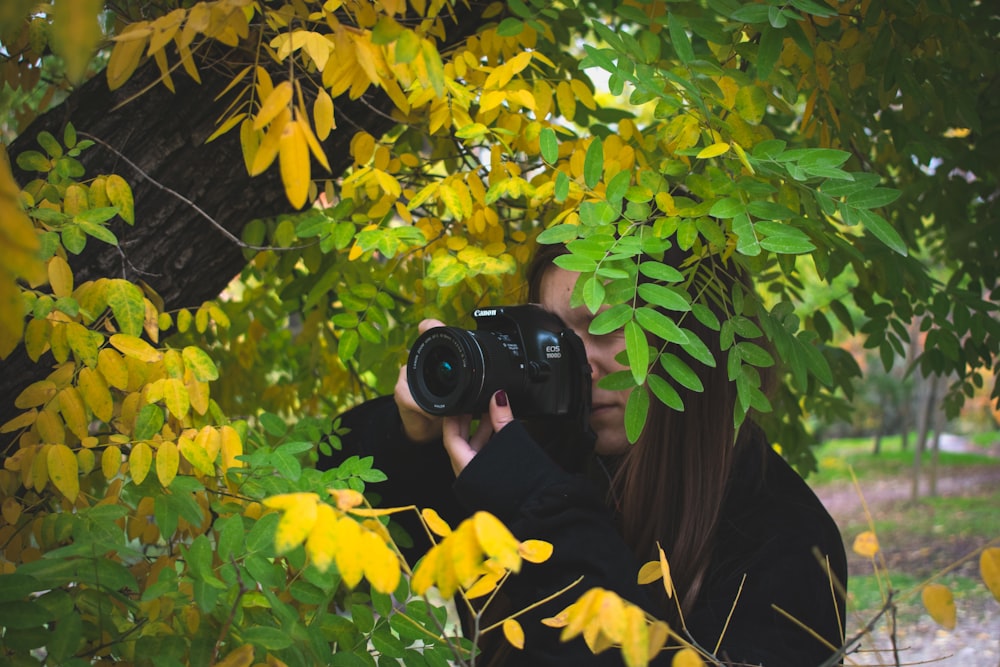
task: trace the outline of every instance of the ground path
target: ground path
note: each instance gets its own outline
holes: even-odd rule
[[[958,598],[958,623],[954,631],[945,631],[921,611],[919,600],[907,602],[908,617],[897,631],[898,665],[928,664],[943,667],[1000,667],[1000,604],[987,594]],[[875,518],[888,518],[911,502],[911,480],[908,475],[899,478],[865,481],[862,485],[864,503],[852,483],[833,483],[815,487],[817,493],[841,527],[862,525],[865,520],[864,504]],[[930,562],[951,562],[981,545],[943,538],[938,545],[883,545],[891,572],[919,572],[927,569]],[[946,468],[937,477],[938,496],[962,496],[979,495],[1000,488],[1000,465]],[[847,665],[897,665],[885,624],[880,624],[873,635],[862,642],[861,650],[848,657]],[[849,552],[849,572],[853,574],[871,574],[871,563]],[[871,617],[871,612],[849,619],[848,635],[853,634]],[[971,577],[978,577],[978,557],[962,567],[961,572]],[[960,452],[964,446],[961,441],[945,441],[943,449]],[[998,508],[996,534],[1000,537],[1000,508]],[[845,535],[848,551],[855,535]],[[921,485],[921,492],[926,493],[929,486],[925,478]]]

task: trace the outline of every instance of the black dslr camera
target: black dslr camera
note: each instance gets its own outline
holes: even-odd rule
[[[454,327],[439,327],[428,330],[418,338],[411,349],[407,366],[407,378],[410,391],[418,406],[426,412],[435,415],[481,414],[487,412],[491,396],[500,389],[506,390],[515,416],[520,419],[540,417],[565,417],[580,419],[588,431],[591,396],[591,373],[582,340],[555,315],[536,305],[519,305],[482,308],[473,311],[478,330],[466,330]]]

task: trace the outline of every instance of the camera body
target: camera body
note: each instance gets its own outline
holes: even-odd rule
[[[407,378],[410,391],[418,406],[431,415],[481,414],[487,412],[492,394],[501,389],[506,390],[515,417],[522,419],[541,417],[568,417],[582,420],[585,425],[589,419],[591,396],[591,371],[581,339],[555,315],[535,304],[479,308],[472,312],[478,329],[468,330],[455,327],[437,327],[424,332],[412,346],[407,365]]]

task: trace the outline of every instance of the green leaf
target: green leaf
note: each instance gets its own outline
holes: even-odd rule
[[[682,64],[689,64],[695,57],[690,39],[680,18],[672,12],[668,16],[668,27],[671,43],[678,57]]]
[[[540,150],[543,160],[550,164],[554,164],[558,159],[558,141],[555,132],[552,128],[543,128],[540,133],[539,138],[540,146]]]
[[[524,28],[524,22],[513,17],[507,17],[497,26],[496,31],[499,36],[504,37],[515,37],[523,32]]]
[[[690,298],[685,292],[662,285],[647,283],[638,285],[637,291],[640,297],[645,300],[648,304],[674,311],[683,312],[690,311],[692,307],[690,302]]]
[[[647,379],[649,387],[660,402],[676,411],[684,411],[684,406],[683,401],[674,387],[666,380],[658,375],[650,374]]]
[[[208,354],[203,349],[193,346],[186,346],[182,352],[182,357],[186,368],[191,370],[193,376],[199,381],[205,382],[219,379],[219,372],[214,362]]]
[[[602,281],[595,276],[591,276],[586,279],[583,288],[583,295],[584,303],[591,313],[596,313],[602,304],[605,296],[605,289]]]
[[[622,328],[628,321],[632,319],[632,309],[630,305],[624,303],[620,303],[599,313],[593,320],[589,327],[589,333],[596,335],[603,335]]]
[[[256,626],[244,629],[242,635],[243,641],[249,643],[259,646],[267,650],[280,650],[290,647],[294,643],[292,637],[285,631],[278,628],[262,626]]]
[[[645,329],[662,340],[679,344],[687,343],[687,336],[672,319],[656,309],[648,307],[640,307],[635,310],[635,320]]]
[[[36,602],[29,602],[21,600],[12,600],[0,606],[0,625],[10,630],[21,630],[41,626],[53,619],[44,606]]]
[[[651,261],[643,261],[639,267],[639,271],[644,275],[652,279],[665,282],[675,283],[684,282],[684,275],[674,267],[661,262]]]
[[[732,218],[745,211],[746,208],[742,202],[735,198],[730,197],[715,201],[708,214],[714,217],[724,219]]]
[[[600,137],[594,137],[588,147],[584,161],[584,180],[587,187],[593,189],[600,181],[603,175],[603,170],[604,166],[603,159],[603,146]]]
[[[632,320],[627,323],[624,328],[626,345],[626,352],[632,374],[637,384],[641,385],[644,381],[648,370],[649,360],[649,347],[643,330],[636,321]]]
[[[625,415],[625,420],[626,434],[630,443],[635,443],[641,434],[646,422],[649,406],[649,395],[644,386],[637,386],[629,395],[626,406]]]
[[[606,192],[607,201],[613,206],[618,207],[628,191],[631,178],[631,172],[627,170],[622,170],[617,173],[607,185]]]
[[[261,414],[258,418],[261,425],[268,434],[277,437],[283,437],[287,431],[288,426],[284,419],[277,415],[267,412]]]
[[[597,261],[576,255],[570,254],[557,256],[553,261],[555,265],[568,271],[580,273],[591,273],[595,271],[597,267]]]
[[[908,256],[908,251],[906,245],[899,234],[885,219],[871,211],[863,209],[859,211],[862,223],[867,231],[877,238],[888,247],[903,256]]]
[[[86,234],[111,245],[118,246],[118,240],[115,234],[101,224],[96,224],[84,219],[79,216],[75,216],[74,221],[77,227]]]
[[[145,304],[142,292],[138,286],[131,282],[123,279],[112,279],[107,284],[106,292],[108,304],[112,311],[121,333],[138,337],[142,335],[145,317]]]
[[[686,329],[682,329],[688,339],[687,343],[682,343],[682,348],[691,356],[698,361],[710,367],[715,367],[717,362],[705,343],[692,332]]]
[[[761,367],[769,367],[773,365],[774,361],[772,357],[768,352],[758,345],[747,341],[742,341],[736,344],[735,349],[741,359],[754,366]]]
[[[895,201],[902,193],[898,190],[886,188],[873,188],[850,194],[846,197],[846,203],[851,206],[863,209],[870,209],[883,207],[888,205]]]
[[[147,440],[159,433],[163,426],[164,422],[164,417],[163,410],[160,406],[153,404],[147,404],[141,408],[136,418],[135,427],[133,431],[133,438],[136,440]]]
[[[560,170],[556,175],[554,194],[555,200],[560,203],[565,201],[569,194],[570,184],[570,180],[566,173]]]
[[[760,254],[761,250],[760,242],[748,215],[745,213],[741,213],[734,217],[732,225],[733,232],[737,237],[737,251],[742,254],[748,256],[756,256]]]
[[[757,79],[761,81],[768,80],[780,56],[783,42],[783,33],[779,30],[775,29],[769,25],[765,25],[761,31],[758,49],[757,62]]]
[[[693,391],[700,392],[704,390],[703,384],[699,376],[692,370],[688,364],[675,355],[668,353],[663,353],[660,358],[661,365],[668,374],[676,381],[683,386]]]

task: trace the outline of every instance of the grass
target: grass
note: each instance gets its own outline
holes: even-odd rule
[[[854,472],[872,511],[875,530],[888,565],[888,574],[874,575],[872,565],[850,551],[849,611],[861,618],[870,617],[882,607],[886,576],[897,593],[900,622],[912,622],[923,613],[919,590],[931,577],[951,590],[960,609],[965,605],[982,606],[994,602],[980,577],[978,548],[1000,537],[1000,488],[980,487],[973,494],[962,488],[961,495],[925,496],[912,503],[907,492],[901,500],[872,502],[879,489],[894,481],[908,490],[913,468],[913,437],[908,451],[902,451],[900,437],[884,437],[880,454],[872,454],[872,438],[837,439],[824,443],[816,452],[820,470],[808,479],[811,485],[853,486],[850,471]],[[971,453],[941,452],[938,463],[940,478],[976,473],[981,474],[984,467],[1000,466],[1000,457],[977,453],[975,449],[991,447],[1000,440],[1000,432],[989,432],[972,438]],[[846,540],[869,528],[862,515],[841,526]],[[925,453],[922,468],[925,480],[931,456]],[[977,554],[963,561],[969,553]]]
[[[853,469],[859,480],[897,476],[910,476],[913,467],[915,435],[911,436],[909,449],[903,451],[900,435],[883,437],[880,454],[872,454],[873,442],[872,437],[835,439],[823,443],[814,451],[818,464],[818,471],[809,477],[810,484],[822,484],[851,479],[849,470]],[[938,462],[941,467],[992,465],[1000,465],[1000,459],[985,453],[972,452],[966,453],[940,452]],[[992,431],[970,438],[975,446],[985,448],[1000,440],[1000,432]],[[931,453],[925,451],[922,456],[922,466],[929,466],[932,459]]]

